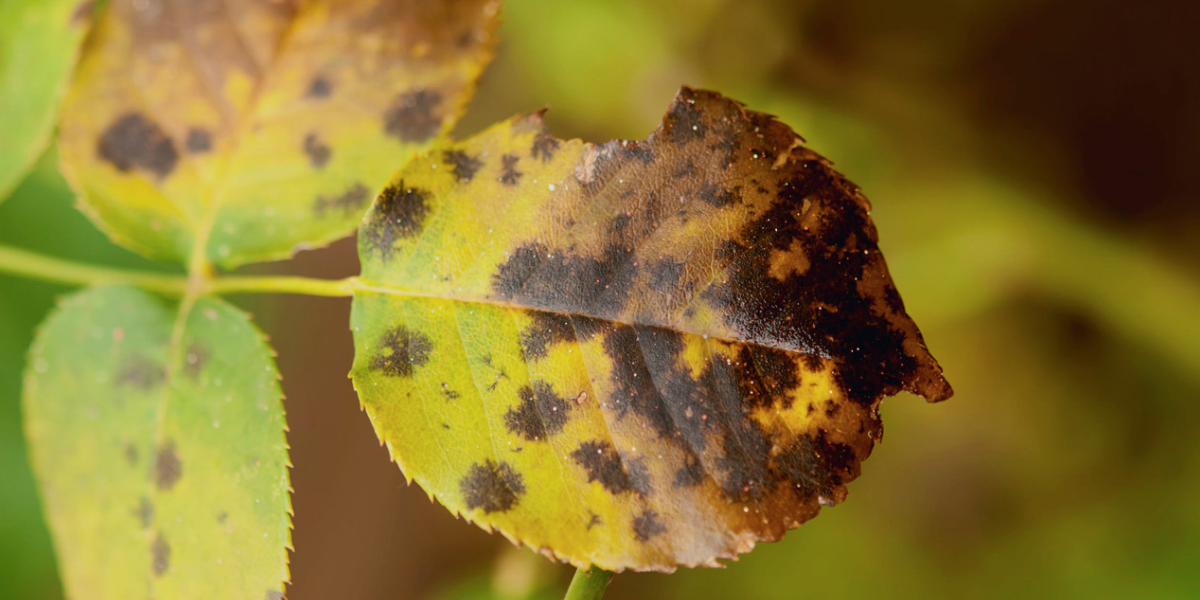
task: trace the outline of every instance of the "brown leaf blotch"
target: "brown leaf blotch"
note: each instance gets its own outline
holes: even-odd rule
[[[315,76],[311,82],[304,96],[309,99],[321,99],[328,98],[332,93],[332,84],[328,79],[322,76]]]
[[[517,394],[521,401],[515,408],[510,407],[505,415],[505,424],[510,432],[530,441],[546,440],[549,436],[560,433],[569,420],[568,412],[572,409],[572,404],[557,394],[548,382],[539,379],[519,388]]]
[[[502,173],[498,180],[503,184],[510,187],[517,185],[523,173],[517,171],[516,167],[520,160],[518,156],[514,154],[506,154],[501,157],[502,169]]]
[[[154,576],[160,577],[168,571],[170,566],[171,550],[169,545],[160,532],[156,536],[151,546],[151,565]]]
[[[610,493],[615,495],[627,492],[631,492],[647,496],[653,492],[649,471],[640,459],[626,460],[608,441],[596,440],[581,443],[571,454],[571,458],[588,473],[588,482],[598,482]]]
[[[212,148],[212,140],[211,135],[207,130],[193,126],[188,132],[185,142],[185,147],[188,152],[194,154],[209,152]]]
[[[117,383],[143,392],[155,389],[164,381],[166,375],[163,367],[143,356],[133,355],[124,361],[117,375]]]
[[[413,368],[422,366],[428,362],[433,346],[430,338],[418,331],[411,330],[402,324],[384,333],[378,342],[379,352],[370,360],[370,368],[392,377],[407,377],[412,375]]]
[[[164,491],[172,489],[182,475],[182,464],[176,452],[174,440],[169,440],[161,445],[156,455],[154,470],[155,483],[157,488]]]
[[[546,131],[543,130],[535,135],[530,152],[531,157],[542,161],[543,163],[551,160],[559,148],[560,142]]]
[[[423,89],[402,94],[397,97],[384,116],[384,124],[385,132],[406,142],[423,142],[435,136],[441,128],[442,120],[438,113],[443,98],[441,94],[435,91]]]
[[[389,260],[394,252],[394,244],[401,239],[417,236],[422,231],[429,208],[427,201],[428,192],[420,188],[408,187],[401,181],[396,185],[389,185],[380,192],[370,219],[363,229],[368,247],[379,254],[384,261]]]
[[[459,150],[443,151],[443,159],[446,164],[450,166],[454,175],[459,182],[465,183],[470,181],[478,170],[483,164],[479,157],[470,155],[463,151]]]
[[[319,169],[325,166],[332,156],[332,149],[320,139],[315,132],[310,132],[306,136],[303,142],[303,150],[308,158],[310,165],[314,168]]]
[[[488,459],[483,463],[474,463],[466,474],[460,481],[460,490],[468,508],[472,510],[482,508],[485,513],[503,512],[507,511],[517,504],[520,498],[526,491],[522,476],[507,463],[502,461],[498,463]]]
[[[658,515],[655,511],[647,509],[647,510],[633,519],[632,524],[632,528],[638,541],[643,543],[648,541],[653,537],[666,532],[667,528],[661,521]]]
[[[97,145],[97,152],[100,158],[108,162],[121,172],[129,172],[136,168],[144,169],[162,179],[171,173],[176,166],[179,156],[173,142],[159,126],[139,113],[126,113],[114,121],[102,134]]]
[[[561,343],[572,342],[576,340],[575,330],[569,316],[543,311],[532,312],[532,323],[520,333],[520,339],[526,360],[536,361],[545,358],[551,345]]]
[[[355,182],[340,194],[331,196],[319,195],[313,206],[313,211],[316,217],[321,218],[331,211],[338,210],[346,217],[360,212],[370,198],[370,193],[367,187],[361,182]]]

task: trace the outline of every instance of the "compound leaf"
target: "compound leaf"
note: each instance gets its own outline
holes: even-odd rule
[[[842,499],[882,431],[877,409],[882,398],[906,390],[939,401],[953,394],[889,278],[865,197],[785,125],[716,94],[684,88],[650,139],[594,145],[552,138],[536,114],[504,122],[463,143],[441,146],[402,167],[376,199],[358,234],[364,289],[355,295],[352,316],[356,353],[352,376],[364,408],[401,469],[456,514],[577,566],[668,571],[679,565],[710,565],[770,541]]]
[[[82,42],[91,20],[93,2],[86,0],[2,0],[0,4],[0,112],[5,122],[0,128],[0,201],[7,197],[21,177],[29,170],[48,142]]]
[[[111,0],[97,23],[65,105],[60,137],[63,168],[93,219],[117,241],[152,258],[185,262],[199,245],[209,260],[225,267],[286,256],[299,247],[319,246],[350,231],[359,221],[373,191],[416,150],[426,147],[455,121],[490,55],[499,0],[401,0],[250,0],[238,2],[175,0]]]
[[[90,289],[67,298],[42,327],[33,346],[23,388],[26,430],[68,598],[94,600],[244,598],[282,598],[290,533],[288,461],[281,391],[271,349],[244,314],[219,300],[203,298],[176,323],[177,307],[137,289],[111,287]]]

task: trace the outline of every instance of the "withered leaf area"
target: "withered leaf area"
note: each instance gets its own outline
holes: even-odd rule
[[[356,295],[352,319],[358,351],[352,375],[361,400],[402,469],[455,513],[576,566],[667,571],[679,566],[715,566],[814,517],[821,506],[839,503],[882,431],[878,410],[881,399],[904,390],[937,402],[953,395],[887,272],[865,196],[786,125],[713,92],[682,88],[657,130],[644,141],[615,140],[601,145],[552,138],[537,113],[507,121],[461,143],[445,144],[410,162],[379,195],[359,232],[363,279],[375,288]],[[395,343],[398,330],[421,345]]]

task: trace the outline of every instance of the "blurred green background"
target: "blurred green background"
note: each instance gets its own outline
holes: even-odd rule
[[[1056,0],[804,0],[509,0],[498,53],[456,134],[467,135],[494,121],[546,106],[552,132],[599,142],[614,137],[642,138],[654,128],[680,83],[713,88],[783,119],[866,190],[894,278],[958,395],[940,406],[904,395],[883,403],[887,433],[845,501],[775,544],[763,545],[726,569],[618,575],[608,598],[1200,598],[1200,234],[1200,11],[1193,3]],[[291,430],[296,521],[291,600],[413,598],[557,598],[571,573],[454,518],[405,481],[380,448],[345,376],[352,352],[346,299],[247,297],[234,300],[254,312],[279,352]],[[47,600],[61,597],[51,546],[26,460],[19,411],[20,375],[35,327],[65,288],[0,275],[0,598]],[[0,209],[0,242],[96,263],[163,269],[112,245],[76,211],[50,152]],[[339,278],[358,270],[351,241],[252,270]]]

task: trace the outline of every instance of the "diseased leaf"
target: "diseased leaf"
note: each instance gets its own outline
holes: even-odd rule
[[[63,166],[89,213],[115,240],[150,257],[187,262],[194,244],[203,245],[208,258],[221,266],[285,257],[298,247],[320,245],[344,235],[358,223],[370,197],[391,171],[454,124],[492,50],[498,0],[409,0],[215,1],[164,0],[156,2],[112,0],[99,20],[66,103],[60,139]]]
[[[67,298],[43,326],[34,343],[24,384],[26,430],[68,598],[93,600],[245,598],[257,600],[280,597],[288,576],[286,548],[290,545],[290,510],[287,448],[280,386],[271,348],[243,314],[220,300],[201,298],[178,324],[175,307],[137,289],[93,288]]]
[[[679,565],[713,565],[780,536],[841,499],[882,431],[877,409],[881,398],[906,390],[939,401],[953,394],[888,276],[865,197],[785,125],[713,93],[684,88],[650,139],[594,145],[552,138],[537,114],[502,123],[463,143],[443,146],[408,163],[380,193],[358,232],[365,290],[355,295],[352,318],[357,352],[351,377],[377,432],[403,470],[454,513],[578,566],[668,571]]]
[[[2,0],[0,4],[0,112],[5,122],[0,128],[0,201],[4,200],[46,147],[82,41],[91,22],[92,0]]]

